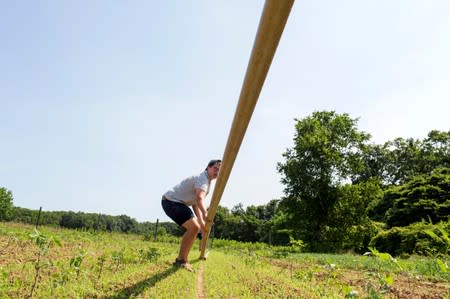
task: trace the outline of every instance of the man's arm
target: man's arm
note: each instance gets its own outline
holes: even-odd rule
[[[200,189],[196,189],[196,203],[197,204],[193,205],[193,209],[199,221],[200,227],[201,225],[201,231],[204,232],[206,231],[206,218],[207,212],[205,202],[206,193],[204,190]]]

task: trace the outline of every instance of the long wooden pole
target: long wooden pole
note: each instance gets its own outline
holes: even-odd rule
[[[217,180],[208,211],[206,229],[207,227],[207,235],[201,240],[201,259],[206,258],[205,252],[207,241],[215,214],[241,144],[263,85],[290,12],[295,0],[266,0],[260,21],[245,77],[226,146],[219,176]]]

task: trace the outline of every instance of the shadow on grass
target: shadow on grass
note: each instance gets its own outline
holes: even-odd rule
[[[158,282],[162,280],[180,270],[180,268],[172,266],[166,270],[162,272],[157,273],[154,275],[148,278],[138,282],[128,287],[122,289],[115,294],[114,295],[101,297],[103,299],[112,299],[129,298],[132,296],[136,296],[143,292],[146,289],[154,286]]]

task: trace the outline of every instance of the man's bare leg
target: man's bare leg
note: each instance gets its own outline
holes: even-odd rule
[[[197,218],[194,217],[187,221],[182,225],[186,230],[182,237],[179,254],[178,256],[178,260],[182,260],[187,262],[188,260],[189,253],[193,245],[200,228],[200,224],[198,222]]]

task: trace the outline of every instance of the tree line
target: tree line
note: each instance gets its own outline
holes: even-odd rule
[[[353,119],[347,114],[339,114],[333,111],[320,111],[301,119],[295,119],[294,145],[282,154],[283,161],[278,163],[276,168],[282,177],[281,181],[284,186],[284,197],[271,200],[265,205],[244,207],[241,203],[230,209],[219,206],[214,223],[214,237],[249,242],[264,242],[276,245],[288,245],[295,241],[301,241],[307,250],[317,252],[333,252],[347,250],[361,252],[372,246],[394,254],[448,254],[450,249],[450,223],[450,131],[431,130],[424,139],[399,138],[380,144],[372,143],[370,134],[357,129],[358,119]],[[77,212],[43,212],[41,223],[79,229],[90,229],[145,234],[154,230],[156,224],[148,222],[140,223],[126,215],[114,216]],[[0,187],[0,219],[33,223],[37,216],[35,211],[12,206],[12,192]],[[170,222],[160,224],[160,233],[169,233],[178,235],[183,232]]]
[[[102,231],[111,232],[130,233],[153,236],[156,230],[158,235],[167,234],[179,235],[182,231],[175,223],[169,222],[154,223],[150,222],[138,222],[137,220],[126,215],[121,215],[115,216],[97,213],[91,213],[67,211],[42,211],[18,207],[14,206],[12,192],[4,188],[0,188],[0,221],[12,221],[36,225],[40,225],[57,226],[72,229],[76,229],[88,231]]]
[[[277,169],[281,176],[284,187],[284,196],[261,206],[250,206],[245,209],[239,205],[230,210],[219,207],[215,222],[216,236],[243,241],[256,241],[284,245],[300,240],[309,252],[330,252],[349,251],[364,252],[371,246],[395,255],[408,254],[437,255],[450,253],[450,131],[431,130],[424,139],[399,138],[380,144],[372,143],[370,134],[357,129],[358,119],[353,119],[347,114],[339,114],[333,111],[320,111],[295,122],[294,145],[283,153],[283,161],[277,164]]]

